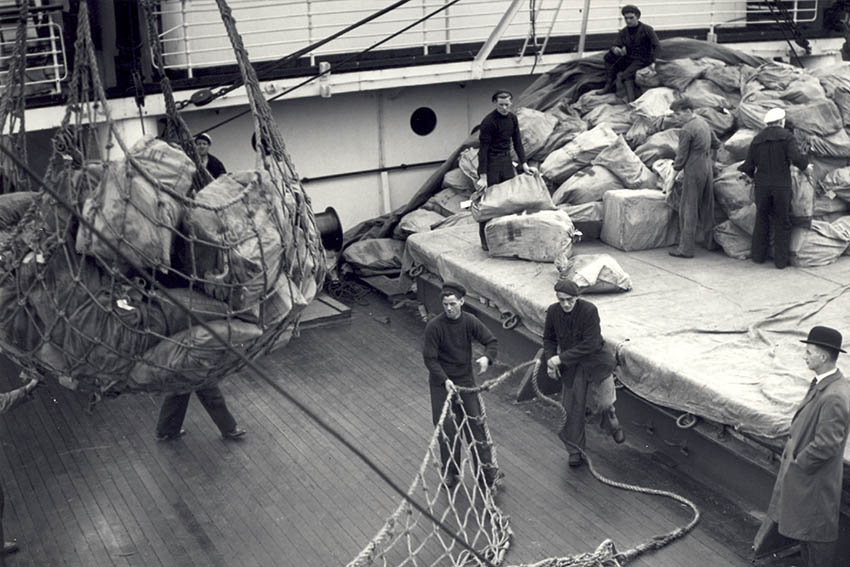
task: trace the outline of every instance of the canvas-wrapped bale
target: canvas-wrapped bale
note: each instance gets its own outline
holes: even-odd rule
[[[833,158],[809,155],[808,158],[813,167],[811,175],[817,186],[821,187],[821,182],[827,175],[835,170],[850,166],[850,158],[845,157]]]
[[[178,383],[183,384],[182,391],[188,392],[206,386],[210,372],[219,369],[226,374],[238,368],[240,361],[237,354],[244,352],[249,344],[263,336],[263,331],[256,325],[248,322],[219,319],[205,323],[216,335],[227,338],[228,345],[234,352],[225,348],[205,327],[194,326],[164,339],[141,355],[139,360],[128,373],[134,388],[140,391],[152,391],[173,389],[173,384]]]
[[[534,156],[544,145],[552,133],[558,123],[558,119],[553,115],[529,108],[518,108],[516,114],[520,131],[520,136],[525,153],[527,157]],[[514,151],[511,155],[515,162],[518,159]]]
[[[445,217],[455,214],[462,211],[461,203],[470,199],[471,194],[451,188],[444,188],[428,199],[422,208],[439,214]]]
[[[466,210],[444,218],[440,221],[430,226],[432,231],[438,229],[467,224],[477,224],[470,211]]]
[[[586,114],[582,116],[591,128],[604,124],[619,134],[626,133],[632,126],[633,120],[631,110],[628,105],[622,104],[604,104],[598,106]]]
[[[690,83],[682,93],[686,97],[691,101],[695,108],[733,108],[740,99],[740,95],[732,92],[725,91],[721,88],[712,82],[704,79],[696,79]]]
[[[841,167],[828,173],[821,179],[819,184],[824,193],[830,197],[837,197],[845,201],[850,201],[850,167]]]
[[[792,265],[800,267],[812,267],[828,265],[836,261],[846,250],[850,244],[850,227],[838,221],[831,223],[813,220],[810,228],[793,227],[792,231],[790,249],[790,261]]]
[[[603,226],[600,237],[603,242],[623,251],[642,250],[669,246],[675,243],[678,233],[678,227],[672,210],[667,206],[665,196],[661,191],[650,189],[639,189],[637,190],[616,190],[607,192],[603,198],[604,210]]]
[[[568,204],[560,205],[557,207],[568,214],[574,225],[581,234],[581,240],[584,241],[594,240],[599,238],[601,231],[604,212],[603,203],[600,199],[599,201],[589,202],[581,204],[570,205]]]
[[[554,114],[559,120],[549,137],[539,151],[532,155],[528,155],[529,159],[537,159],[541,161],[545,159],[550,153],[564,146],[571,141],[579,134],[587,130],[587,123],[581,118],[573,114],[559,111]]]
[[[746,65],[725,65],[723,66],[715,66],[705,69],[701,75],[702,78],[712,82],[725,91],[730,92],[740,92],[741,88],[743,82],[750,73],[754,72],[754,69]]]
[[[110,244],[137,269],[155,268],[164,271],[169,267],[173,234],[180,220],[183,206],[180,200],[189,190],[196,166],[181,150],[161,140],[145,138],[130,149],[130,153],[124,161],[106,163],[97,192],[86,199],[81,215],[107,238],[108,242],[96,237],[83,225],[77,233],[76,248],[78,252],[93,255],[111,266],[120,260]]]
[[[723,138],[730,134],[734,130],[736,126],[734,114],[725,108],[712,108],[707,107],[703,108],[698,108],[693,112],[704,119],[718,137]]]
[[[484,191],[478,191],[473,195],[471,209],[474,219],[480,222],[506,215],[522,212],[532,212],[544,210],[555,210],[555,206],[544,181],[539,175],[521,174],[504,182],[489,186]]]
[[[525,214],[513,214],[496,218],[487,223],[485,231],[490,257],[511,257],[540,262],[553,262],[558,254],[566,250],[571,250],[573,241],[576,236],[576,230],[568,215],[560,209],[554,209]]]
[[[699,59],[683,58],[669,60],[657,59],[655,63],[655,70],[659,80],[660,84],[683,92],[689,84],[701,76],[704,72],[713,67],[723,67],[725,63],[707,57]]]
[[[608,125],[602,124],[580,134],[564,147],[549,154],[541,165],[540,170],[543,175],[554,184],[560,185],[568,178],[586,166],[604,149],[617,140],[617,134]]]
[[[821,157],[844,158],[850,157],[850,137],[844,128],[839,128],[835,133],[827,135],[810,134],[798,129],[794,129],[794,136],[801,148],[807,148],[810,153]]]
[[[743,260],[749,259],[751,255],[752,236],[737,226],[730,220],[727,220],[714,227],[713,234],[715,242],[721,247],[726,255],[732,258]]]
[[[571,105],[574,110],[583,116],[599,106],[607,104],[622,104],[622,102],[615,93],[604,93],[594,90],[589,90],[583,94]]]
[[[682,171],[676,171],[673,166],[675,160],[671,159],[658,159],[653,163],[652,168],[653,172],[657,175],[657,188],[661,190],[665,195],[670,195],[675,189],[677,183],[681,186],[683,175]],[[678,209],[678,204],[673,208]],[[681,188],[677,193],[681,194]]]
[[[680,128],[672,128],[670,129],[657,132],[648,137],[645,142],[636,148],[634,152],[643,163],[650,168],[657,159],[671,159],[675,158],[678,148]]]
[[[756,130],[741,128],[734,133],[723,145],[730,155],[736,161],[742,161],[746,159],[752,140],[758,133]]]
[[[405,244],[401,241],[391,238],[364,239],[353,243],[345,248],[342,254],[343,259],[353,266],[355,272],[361,275],[376,275],[398,273],[401,268]]]
[[[553,192],[552,197],[553,202],[558,205],[564,204],[577,205],[602,200],[604,193],[610,190],[626,188],[619,177],[602,165],[592,165],[579,171],[567,179]]]
[[[726,215],[730,216],[735,210],[753,203],[753,181],[738,169],[744,162],[735,162],[722,169],[719,174],[714,180],[714,192],[716,201]]]
[[[441,221],[445,217],[442,214],[423,208],[414,210],[404,215],[400,220],[393,232],[393,237],[400,240],[404,240],[412,234],[429,231],[432,225]]]
[[[827,99],[823,99],[808,103],[789,106],[786,110],[787,120],[795,129],[816,136],[827,136],[834,133],[843,128],[842,123],[842,118],[835,103]]]
[[[459,192],[471,193],[475,189],[473,180],[462,171],[460,167],[449,170],[445,175],[444,175],[441,188],[444,189],[452,189]]]
[[[593,160],[591,164],[604,166],[618,177],[625,186],[632,189],[647,188],[654,188],[657,181],[656,175],[648,169],[636,154],[630,149],[623,136],[618,136],[617,140],[599,153]]]
[[[633,114],[651,119],[655,119],[671,113],[670,105],[677,97],[676,91],[670,88],[663,87],[649,89],[634,101],[628,104],[633,110]]]
[[[791,223],[797,226],[809,227],[812,220],[814,210],[815,190],[814,184],[808,174],[791,165],[792,192],[791,207]]]
[[[458,167],[473,183],[478,180],[479,176],[478,171],[478,155],[479,149],[476,147],[468,147],[461,152],[458,158]]]
[[[633,288],[630,277],[615,259],[607,254],[575,254],[566,261],[556,264],[561,279],[566,279],[575,283],[583,293],[612,293],[629,291]]]
[[[816,194],[813,207],[813,218],[822,220],[820,217],[837,214],[842,215],[850,209],[850,203],[833,196]]]
[[[737,209],[731,213],[728,220],[732,222],[735,226],[747,234],[752,235],[755,229],[757,210],[755,203],[751,203],[738,209]]]

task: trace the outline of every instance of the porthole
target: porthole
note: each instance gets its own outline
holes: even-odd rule
[[[437,118],[435,112],[431,109],[427,107],[420,107],[413,112],[410,119],[410,125],[412,130],[418,135],[425,136],[431,133],[436,128]]]

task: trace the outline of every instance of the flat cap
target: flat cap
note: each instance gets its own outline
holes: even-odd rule
[[[459,299],[464,297],[466,295],[466,291],[465,287],[458,283],[452,282],[446,282],[442,285],[441,292],[441,296],[455,295]]]
[[[567,279],[560,279],[555,283],[554,288],[555,292],[565,293],[572,296],[577,296],[581,295],[581,290],[577,284],[571,280]]]
[[[203,140],[207,142],[207,143],[211,145],[212,141],[211,136],[206,133],[202,133],[198,135],[195,138],[196,141]]]

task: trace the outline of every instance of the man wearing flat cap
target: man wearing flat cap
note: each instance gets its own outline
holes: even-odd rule
[[[603,93],[614,92],[621,84],[626,93],[627,102],[635,101],[636,96],[635,77],[638,70],[651,64],[655,61],[656,53],[660,46],[659,40],[652,27],[639,21],[641,14],[640,10],[634,5],[626,5],[620,11],[627,25],[620,30],[612,46],[604,57],[607,78]]]
[[[601,332],[599,315],[596,307],[590,302],[580,298],[581,290],[572,280],[561,279],[554,286],[557,302],[548,307],[544,325],[542,364],[550,378],[560,380],[562,389],[562,403],[567,415],[559,436],[564,443],[569,454],[569,466],[580,467],[584,461],[579,448],[584,449],[586,445],[585,427],[588,387],[610,380],[616,361],[612,352],[606,348]],[[616,442],[623,443],[624,437],[612,405],[602,412],[602,426],[611,432]]]
[[[196,148],[202,164],[214,179],[226,173],[225,167],[221,161],[213,155],[208,152],[212,142],[211,136],[205,133],[200,133],[195,139]]]
[[[485,354],[476,359],[478,374],[484,373],[497,357],[498,341],[478,318],[462,309],[466,292],[465,288],[459,284],[448,282],[442,286],[441,297],[443,312],[426,324],[423,352],[424,363],[429,372],[430,393],[433,425],[438,425],[447,394],[445,383],[449,379],[458,387],[472,388],[476,386],[472,363],[472,345],[475,340],[484,346]],[[465,435],[472,446],[473,459],[479,461],[484,475],[483,481],[491,488],[501,476],[493,464],[491,447],[489,443],[481,409],[481,401],[477,392],[459,391],[459,400],[454,401],[451,413],[455,416],[445,423],[440,438],[440,450],[446,484],[450,489],[458,482],[458,466],[461,462],[460,444],[456,439],[459,427],[466,429],[462,422],[464,411],[468,419],[468,430]]]
[[[763,120],[766,126],[751,142],[746,160],[738,169],[754,180],[754,191],[757,213],[752,237],[751,254],[753,262],[761,264],[767,259],[771,224],[774,231],[774,263],[777,269],[784,269],[789,263],[791,231],[791,210],[792,188],[790,169],[792,164],[810,174],[813,167],[799,150],[791,132],[785,128],[785,111],[780,108],[773,108],[766,112]]]
[[[843,353],[841,332],[828,327],[816,326],[811,329],[806,340],[805,363],[814,375],[807,392],[792,418],[789,438],[785,446],[767,515],[757,540],[765,533],[776,529],[780,535],[800,542],[803,561],[806,567],[833,567],[839,524],[839,514],[842,492],[843,455],[850,428],[850,385],[836,365],[839,353]]]

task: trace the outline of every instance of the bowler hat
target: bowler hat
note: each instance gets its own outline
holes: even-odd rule
[[[831,328],[823,326],[815,326],[810,330],[806,340],[801,340],[802,343],[813,344],[825,348],[843,353],[847,353],[842,348],[842,336],[840,332]]]

